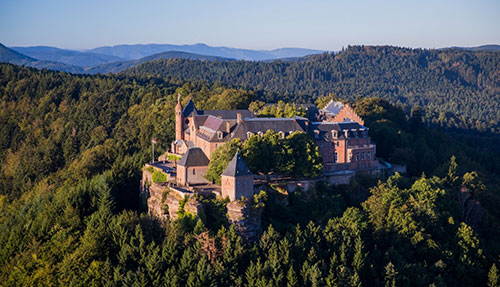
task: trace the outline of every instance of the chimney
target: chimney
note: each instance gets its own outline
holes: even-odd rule
[[[344,134],[347,139],[348,137],[348,130],[344,130]]]
[[[242,123],[242,117],[241,113],[238,112],[237,115],[237,123]]]
[[[226,121],[226,132],[229,133],[230,132],[231,124],[229,121]]]

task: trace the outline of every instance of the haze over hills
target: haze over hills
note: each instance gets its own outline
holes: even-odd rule
[[[500,45],[492,44],[488,45],[483,45],[475,47],[451,47],[451,49],[457,49],[474,51],[478,51],[495,52],[499,52],[500,50]]]
[[[81,52],[72,50],[60,49],[55,47],[43,46],[33,46],[29,47],[11,47],[10,49],[36,59],[41,60],[51,61],[65,63],[65,64],[83,67],[87,67],[112,62],[122,61],[127,60],[119,57],[101,54],[85,52]]]
[[[115,62],[103,64],[92,67],[85,69],[85,73],[93,74],[100,73],[104,74],[107,73],[117,73],[138,65],[145,62],[164,59],[177,58],[195,60],[218,61],[233,61],[236,59],[222,58],[224,57],[209,56],[177,51],[168,51],[144,57],[140,59],[135,60]]]
[[[303,62],[323,52],[319,50],[296,48],[282,48],[271,50],[256,50],[225,47],[212,47],[205,44],[183,45],[157,44],[138,44],[136,45],[120,45],[109,47],[100,47],[85,51],[76,51],[46,46],[14,47],[8,48],[2,45],[0,49],[0,61],[42,69],[43,68],[74,73],[87,73],[91,74],[104,73],[117,73],[149,61],[174,58],[194,60],[220,61],[224,62],[237,60],[271,62],[278,59],[285,62],[292,61]],[[490,51],[488,52],[500,51],[500,45],[485,45],[476,47],[457,47],[443,48],[438,50]]]
[[[203,55],[231,58],[239,60],[249,60],[254,61],[293,57],[299,57],[311,54],[318,54],[324,51],[319,50],[296,48],[283,48],[271,50],[260,50],[242,49],[226,47],[213,47],[200,43],[199,44],[187,45],[157,44],[146,44],[126,45],[108,46],[95,48],[87,51],[90,52],[115,56],[127,59],[136,59],[167,51],[179,51]]]
[[[0,62],[8,63],[25,66],[32,67],[39,69],[46,69],[62,71],[73,73],[83,73],[83,68],[74,66],[58,62],[41,60],[30,57],[6,47],[0,43]]]

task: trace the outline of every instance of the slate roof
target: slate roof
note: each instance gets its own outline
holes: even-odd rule
[[[237,119],[237,114],[240,113],[243,119],[244,118],[249,118],[254,117],[254,115],[251,111],[247,110],[199,110],[201,111],[197,111],[199,116],[200,115],[211,115],[215,117],[219,117],[223,119]]]
[[[208,117],[203,125],[203,126],[212,130],[213,131],[217,131],[221,125],[223,121],[222,119],[209,115]]]
[[[193,101],[191,100],[190,99],[188,103],[185,107],[182,112],[183,117],[189,117],[194,111],[196,115],[197,113],[197,111]]]
[[[244,162],[239,153],[238,151],[228,165],[222,174],[222,175],[235,177],[242,176],[253,175]]]
[[[192,147],[187,150],[187,151],[179,161],[176,165],[188,167],[199,166],[208,166],[209,162],[209,160],[201,149],[202,148],[196,147]]]
[[[194,143],[191,141],[185,141],[181,139],[177,140],[173,143],[178,146],[179,146],[183,144],[184,144],[188,147],[194,147]]]
[[[277,132],[281,131],[286,133],[298,131],[306,131],[305,123],[308,119],[297,117],[292,118],[245,118],[242,123],[238,123],[235,129],[232,137],[235,138],[247,139],[247,133],[250,132],[254,134],[261,132],[265,133],[268,129]]]
[[[351,130],[364,130],[362,129],[369,130],[366,127],[356,122],[329,122],[323,121],[325,122],[313,122],[310,134],[314,139],[323,139],[329,141],[333,139],[331,132],[333,130],[339,131],[338,139],[345,139],[344,131],[346,130],[350,131]]]
[[[344,107],[344,104],[341,102],[331,100],[321,111],[322,111],[329,114],[333,116],[337,115]]]

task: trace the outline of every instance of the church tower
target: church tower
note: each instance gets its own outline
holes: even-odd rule
[[[175,108],[175,141],[183,139],[183,130],[182,126],[183,122],[182,107],[180,100],[181,96],[179,92],[177,99],[177,104]]]

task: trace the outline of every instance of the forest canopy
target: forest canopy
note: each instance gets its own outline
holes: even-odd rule
[[[284,61],[279,60],[271,62],[225,61],[198,61],[183,59],[169,59],[147,62],[125,71],[127,75],[146,77],[161,77],[178,79],[201,80],[211,83],[219,82],[246,89],[252,89],[263,94],[262,100],[266,102],[276,102],[280,100],[299,103],[312,103],[319,97],[327,96],[331,93],[342,99],[353,102],[358,97],[376,97],[384,99],[393,104],[404,106],[408,110],[420,108],[426,122],[454,129],[500,132],[500,53],[448,49],[442,50],[414,49],[386,46],[351,46],[337,53],[327,53]]]
[[[184,103],[191,99],[202,108],[244,108],[257,100],[266,101],[259,92],[218,83],[209,85],[203,82],[148,77],[116,76],[79,76],[2,64],[0,70],[0,282],[8,286],[42,285],[47,286],[361,286],[451,286],[494,285],[498,280],[500,224],[499,195],[500,161],[499,136],[495,134],[461,134],[427,126],[416,108],[411,113],[379,97],[363,97],[353,101],[353,108],[364,118],[371,137],[377,144],[377,156],[388,161],[407,165],[408,173],[387,178],[357,177],[348,185],[330,186],[320,181],[313,190],[291,193],[286,201],[272,192],[262,197],[264,208],[262,219],[264,231],[255,242],[245,242],[224,219],[226,202],[215,200],[206,201],[208,217],[187,225],[185,221],[172,221],[163,226],[146,214],[138,193],[142,165],[150,159],[151,137],[157,139],[160,152],[165,150],[173,138],[175,97],[179,92]],[[258,152],[274,151],[276,137],[270,134],[264,138],[254,138],[248,149],[249,156],[263,157]],[[267,173],[274,167],[255,160],[248,165],[256,171]],[[307,140],[300,135],[290,148],[307,152]],[[305,163],[300,162],[290,164],[301,169]],[[288,95],[275,95],[287,101]],[[304,160],[303,154],[294,160]]]

